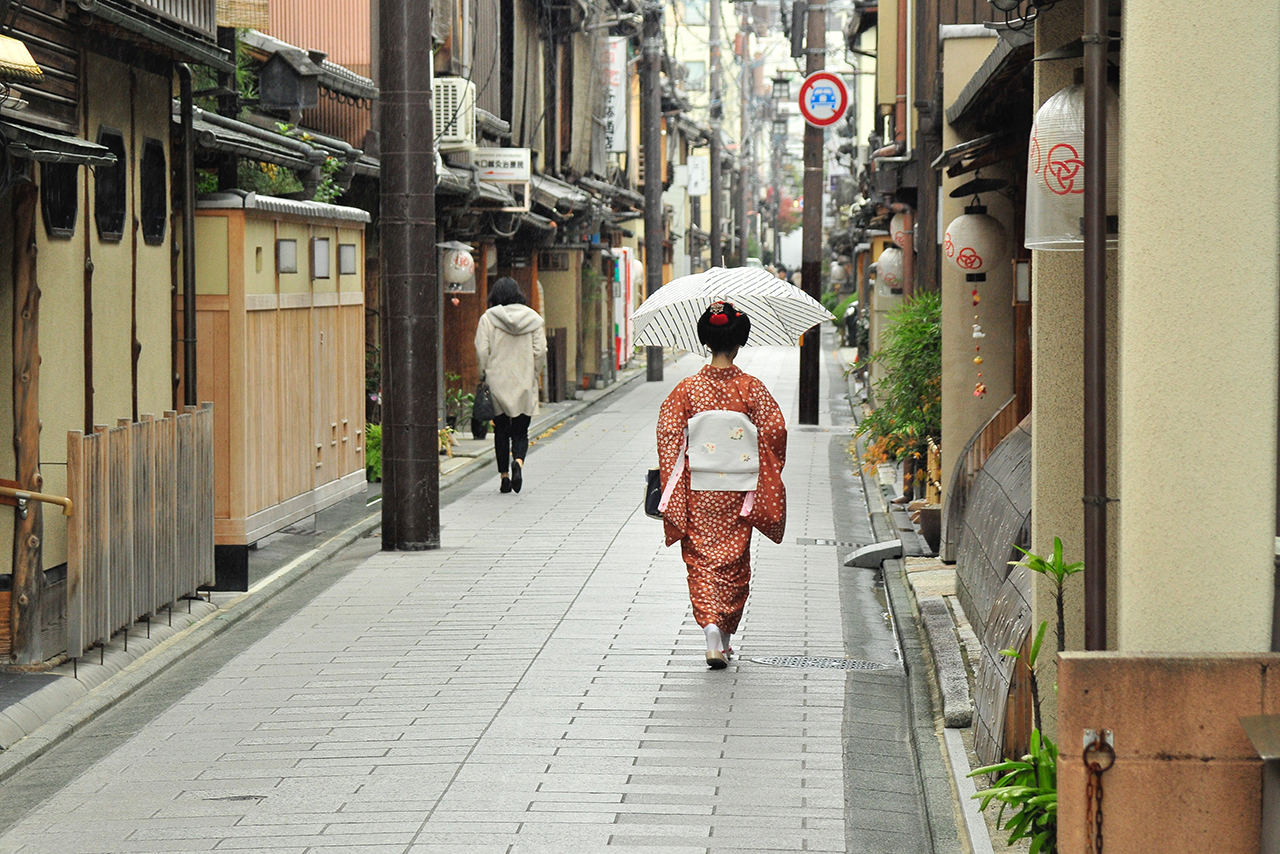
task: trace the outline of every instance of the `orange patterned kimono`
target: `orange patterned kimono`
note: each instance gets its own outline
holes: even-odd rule
[[[749,590],[751,532],[754,527],[774,542],[781,542],[785,528],[785,490],[781,477],[786,451],[786,428],[782,411],[763,383],[735,366],[719,368],[708,365],[676,386],[663,404],[658,420],[657,439],[661,477],[664,489],[675,465],[690,417],[709,410],[722,409],[745,413],[758,430],[760,468],[753,510],[746,516],[739,516],[747,493],[724,491],[692,491],[689,486],[689,470],[686,466],[663,514],[667,546],[680,540],[687,569],[691,603],[699,627],[714,624],[727,634],[736,632]]]

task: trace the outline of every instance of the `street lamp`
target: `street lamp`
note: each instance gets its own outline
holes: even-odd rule
[[[1020,29],[1033,22],[1040,14],[1053,8],[1059,0],[1026,0],[1027,7],[1026,11],[1019,13],[1019,8],[1024,0],[988,0],[989,4],[1005,14],[1005,24],[1012,29]]]
[[[772,79],[772,88],[771,95],[774,101],[779,102],[785,102],[790,99],[790,79],[780,73]]]

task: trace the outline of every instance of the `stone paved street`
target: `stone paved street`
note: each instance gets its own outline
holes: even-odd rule
[[[653,432],[658,406],[675,381],[701,366],[693,356],[668,365],[664,383],[639,382],[542,439],[530,454],[521,495],[500,495],[492,471],[442,510],[444,548],[424,553],[371,553],[235,655],[208,668],[208,677],[131,715],[128,699],[74,739],[6,782],[6,800],[41,790],[28,777],[69,749],[87,757],[81,774],[14,819],[0,839],[0,852],[67,854],[245,850],[264,852],[563,852],[906,851],[929,851],[903,717],[905,681],[893,635],[868,573],[844,616],[837,549],[798,543],[799,538],[840,538],[833,512],[832,470],[847,442],[847,422],[795,428],[797,351],[745,350],[738,364],[767,382],[792,424],[786,473],[790,503],[788,537],[780,547],[755,536],[753,592],[735,646],[741,657],[725,671],[708,671],[703,660],[703,634],[691,617],[678,548],[662,548],[660,526],[639,510],[643,473],[655,460]],[[752,660],[775,656],[846,657],[889,667],[850,677],[870,711],[847,708],[845,669],[774,666]],[[853,819],[847,821],[844,744],[858,746],[851,770]],[[841,402],[838,370],[823,378],[823,400]],[[841,511],[865,528],[865,509]],[[95,734],[104,738],[97,756],[88,744]]]

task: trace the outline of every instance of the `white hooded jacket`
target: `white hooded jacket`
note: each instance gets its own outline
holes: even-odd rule
[[[480,318],[475,337],[479,375],[488,382],[497,412],[509,416],[534,415],[538,401],[538,376],[545,367],[547,349],[543,318],[530,307],[518,304],[492,306]]]

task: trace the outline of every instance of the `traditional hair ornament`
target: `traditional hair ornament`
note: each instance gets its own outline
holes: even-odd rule
[[[714,326],[724,326],[728,324],[730,319],[728,312],[733,310],[732,306],[724,302],[718,302],[711,304],[710,309],[711,313],[708,319],[709,323]]]

